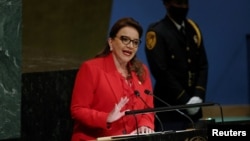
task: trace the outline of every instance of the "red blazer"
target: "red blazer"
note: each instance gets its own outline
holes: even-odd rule
[[[119,102],[122,96],[124,97],[123,93],[124,89],[122,84],[121,77],[116,68],[114,62],[113,57],[111,54],[106,57],[102,58],[97,58],[84,62],[79,69],[76,78],[72,96],[71,105],[71,113],[72,117],[75,122],[71,141],[92,140],[100,137],[118,135],[124,134],[128,134],[137,129],[136,122],[138,127],[143,126],[147,126],[154,130],[154,116],[152,113],[148,114],[140,114],[136,115],[136,119],[134,116],[124,116],[120,119],[112,123],[111,128],[107,128],[106,120],[109,113],[114,108],[115,104]],[[148,68],[144,65],[146,72],[146,81],[142,84],[138,79],[135,73],[132,73],[132,77],[133,89],[139,91],[140,95],[147,103],[151,107],[153,107],[153,97],[149,95],[144,94],[145,89],[152,91],[152,86],[151,82],[150,75]],[[139,97],[132,93],[129,101],[126,107],[131,110],[148,108]],[[127,108],[122,110],[128,110]]]

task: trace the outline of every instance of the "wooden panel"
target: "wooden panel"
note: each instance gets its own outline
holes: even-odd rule
[[[51,71],[75,69],[78,68],[81,62],[94,56],[104,47],[107,35],[109,25],[111,8],[112,6],[112,0],[105,0],[105,2],[101,0],[27,0],[23,0],[23,43],[22,70],[24,73],[29,72],[36,72]]]
[[[223,116],[226,117],[232,117],[230,116],[238,117],[236,116],[243,117],[250,117],[250,105],[222,105],[221,108],[222,106]],[[220,108],[218,106],[215,106],[211,107],[203,107],[203,112],[204,118],[209,117],[220,117]]]

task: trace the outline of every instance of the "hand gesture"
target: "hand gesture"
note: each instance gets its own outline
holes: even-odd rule
[[[107,123],[111,123],[119,119],[123,116],[125,115],[125,111],[121,111],[121,110],[123,107],[129,100],[127,97],[123,97],[117,105],[116,103],[114,109],[110,112],[107,119]]]

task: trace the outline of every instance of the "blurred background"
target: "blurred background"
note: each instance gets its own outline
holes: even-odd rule
[[[133,17],[139,21],[143,27],[145,32],[148,25],[163,18],[166,12],[161,0],[105,0],[105,2],[101,0],[70,0],[1,0],[0,5],[0,122],[0,140],[23,140],[27,141],[32,140],[40,141],[49,140],[55,140],[66,141],[70,140],[72,128],[72,121],[70,117],[69,110],[72,89],[76,73],[78,68],[82,62],[92,57],[104,47],[110,27],[117,19],[127,16]],[[218,0],[201,1],[199,0],[189,0],[190,8],[188,16],[199,24],[204,40],[205,47],[208,55],[209,67],[209,77],[206,100],[209,102],[219,103],[222,107],[225,120],[236,121],[248,121],[250,116],[250,96],[249,92],[250,82],[250,10],[250,0],[244,0],[239,1]],[[214,118],[219,121],[220,117],[219,107],[206,107],[204,112],[204,118]],[[137,55],[144,63],[147,63],[144,51],[145,39],[145,33],[142,38],[142,42]],[[153,84],[154,80],[152,76]]]

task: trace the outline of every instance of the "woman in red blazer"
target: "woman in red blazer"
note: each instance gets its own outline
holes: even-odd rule
[[[80,67],[75,80],[75,83],[72,95],[71,108],[71,114],[74,121],[74,127],[71,141],[93,140],[99,137],[127,134],[146,133],[150,133],[154,132],[154,113],[137,114],[136,116],[125,115],[125,111],[130,110],[135,110],[149,108],[153,108],[153,97],[149,95],[143,94],[145,89],[152,91],[152,87],[149,70],[145,65],[136,58],[136,53],[140,44],[140,40],[143,30],[139,23],[132,18],[122,18],[115,23],[111,29],[106,47],[94,58],[84,62]]]

